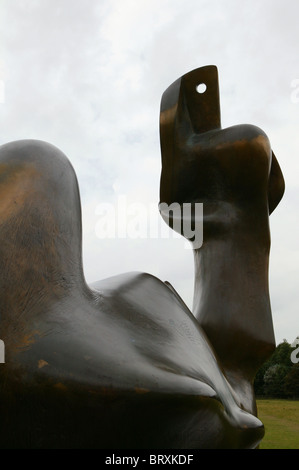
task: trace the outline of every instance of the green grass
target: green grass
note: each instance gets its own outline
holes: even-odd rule
[[[265,426],[265,436],[260,445],[260,449],[299,449],[299,401],[268,399],[257,400],[258,416]]]

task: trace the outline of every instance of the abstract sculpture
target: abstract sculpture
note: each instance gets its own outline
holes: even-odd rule
[[[81,208],[76,176],[67,158],[55,146],[39,141],[16,141],[0,147],[0,261],[1,271],[0,306],[0,338],[5,342],[5,364],[0,364],[0,448],[141,448],[148,449],[255,448],[263,437],[264,429],[257,417],[252,383],[257,370],[273,350],[274,341],[268,291],[269,217],[283,195],[284,183],[280,169],[266,136],[259,128],[246,125],[221,130],[217,70],[213,65],[190,72],[171,85],[163,95],[161,106],[161,148],[162,152],[161,203],[203,203],[203,246],[195,250],[195,284],[194,313],[190,311],[171,286],[148,274],[130,273],[113,277],[88,286],[83,275],[81,252]],[[207,90],[200,95],[196,90],[198,83],[206,83]]]

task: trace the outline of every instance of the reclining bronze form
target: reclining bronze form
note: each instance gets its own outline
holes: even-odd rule
[[[268,288],[269,215],[279,203],[284,191],[283,177],[266,135],[257,126],[241,125],[221,130],[217,68],[209,65],[184,75],[167,89],[162,97],[160,126],[162,161],[160,203],[203,203],[203,246],[194,249],[195,265],[194,310],[190,311],[171,286],[148,274],[129,273],[87,285],[83,273],[81,253],[81,212],[79,191],[74,171],[66,156],[55,147],[44,142],[28,140],[9,143],[0,147],[0,242],[1,289],[0,338],[5,342],[5,364],[0,364],[0,448],[75,448],[138,449],[256,448],[264,435],[263,425],[256,416],[253,382],[256,371],[275,348]],[[196,86],[202,82],[206,85],[205,93],[197,93]]]

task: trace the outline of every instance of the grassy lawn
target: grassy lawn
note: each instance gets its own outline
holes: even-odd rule
[[[299,449],[299,401],[285,400],[259,399],[261,400],[257,400],[258,416],[265,426],[265,436],[260,445],[260,449]]]

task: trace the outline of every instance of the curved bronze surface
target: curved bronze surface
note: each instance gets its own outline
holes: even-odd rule
[[[254,371],[272,350],[273,336],[267,287],[268,231],[268,199],[272,210],[281,196],[281,173],[274,157],[272,163],[268,141],[262,132],[252,126],[220,130],[217,71],[213,66],[186,74],[163,94],[161,109],[161,140],[163,163],[161,182],[161,202],[204,202],[204,245],[196,254],[195,316],[191,313],[171,286],[148,274],[130,273],[113,277],[88,286],[84,277],[81,252],[81,212],[79,191],[74,171],[65,155],[53,146],[44,142],[28,140],[9,143],[0,147],[0,263],[1,269],[0,300],[0,338],[5,342],[6,362],[0,365],[0,448],[143,448],[147,449],[242,448],[254,448],[263,437],[263,425],[254,415],[254,400],[251,387]],[[199,79],[208,82],[207,96],[194,96],[194,85]]]

